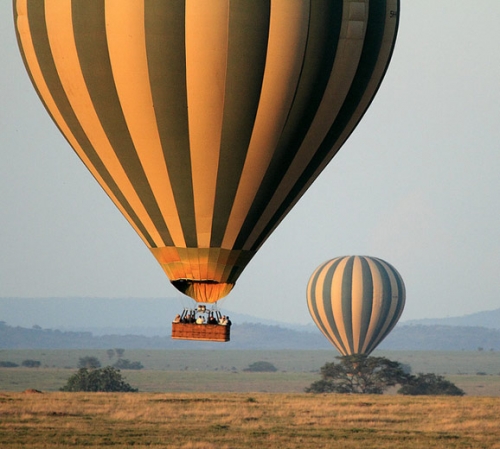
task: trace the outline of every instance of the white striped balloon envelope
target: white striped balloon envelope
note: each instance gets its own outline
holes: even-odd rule
[[[399,20],[399,0],[13,0],[18,43],[29,75],[49,114],[88,169],[143,240],[175,286],[199,302],[214,302],[227,294],[252,257],[345,142],[362,117],[377,92],[393,52]]]
[[[394,327],[402,314],[405,303],[405,287],[401,276],[393,266],[378,258],[363,256],[344,256],[327,261],[318,267],[310,278],[307,289],[307,298],[309,311],[317,326],[335,347],[344,355],[364,354],[369,355]]]

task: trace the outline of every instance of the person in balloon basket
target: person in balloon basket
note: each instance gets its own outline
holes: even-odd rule
[[[229,326],[231,325],[231,320],[230,322],[229,316],[222,316],[221,320],[219,322],[220,325]]]
[[[204,324],[205,322],[204,316],[203,315],[199,315],[197,319],[196,320],[196,324]]]

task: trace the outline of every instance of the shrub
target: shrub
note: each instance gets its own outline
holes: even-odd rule
[[[420,373],[416,376],[411,376],[409,379],[407,384],[402,386],[398,391],[399,394],[408,395],[440,395],[461,396],[465,395],[465,392],[449,381],[442,376],[431,373],[424,374]]]
[[[79,358],[78,366],[76,367],[80,368],[93,369],[100,368],[101,364],[98,358],[93,356],[87,356]]]
[[[23,361],[21,365],[25,367],[33,368],[37,368],[41,366],[41,362],[36,360],[28,359],[27,359]]]
[[[266,361],[258,361],[251,364],[246,368],[242,371],[251,372],[276,372],[277,368],[271,363]]]
[[[139,370],[144,368],[144,367],[141,362],[137,361],[131,362],[130,360],[126,359],[120,359],[113,365],[115,368],[122,369]]]
[[[13,362],[7,361],[0,361],[0,367],[5,368],[9,368],[18,367],[19,365]]]
[[[108,366],[108,367],[91,370],[84,368],[80,368],[77,373],[76,373],[69,378],[65,386],[61,388],[61,391],[76,392],[82,391],[85,392],[137,392],[138,390],[131,387],[123,378],[119,370],[113,367]]]

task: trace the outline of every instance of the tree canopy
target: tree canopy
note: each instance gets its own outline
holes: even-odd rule
[[[392,361],[384,357],[370,357],[363,355],[339,356],[340,363],[331,362],[324,365],[321,369],[321,373],[322,379],[313,383],[305,392],[320,393],[350,393],[381,394],[388,388],[395,385],[404,383],[407,377],[404,368],[400,363]]]
[[[77,373],[76,373],[69,378],[65,386],[61,388],[61,391],[76,392],[82,391],[85,392],[136,392],[138,390],[131,387],[123,378],[120,372],[120,370],[110,366],[103,368],[90,370],[86,368],[80,368]]]
[[[122,369],[139,370],[144,368],[143,364],[141,362],[137,361],[131,361],[128,359],[121,359],[121,358],[117,360],[117,362],[113,365],[115,368]]]
[[[94,369],[99,368],[101,367],[101,363],[97,357],[93,356],[83,356],[85,357],[80,357],[78,363],[77,367],[79,368]]]
[[[24,367],[35,368],[37,368],[41,366],[41,362],[37,360],[29,359],[25,359],[27,360],[23,360],[21,365]]]
[[[398,362],[390,360],[384,357],[371,357],[364,355],[338,356],[339,363],[332,362],[327,363],[320,369],[321,379],[311,384],[305,391],[312,393],[347,393],[370,394],[381,394],[390,387],[400,385],[399,394],[414,395],[464,395],[464,392],[442,376],[431,373],[425,374],[411,375],[409,367]]]
[[[398,394],[409,395],[438,395],[461,396],[465,395],[465,392],[450,381],[446,380],[443,376],[430,373],[425,374],[420,373],[416,376],[409,376],[408,382],[398,390]]]
[[[251,364],[246,368],[242,371],[255,372],[276,372],[277,368],[271,363],[266,361],[258,361]]]

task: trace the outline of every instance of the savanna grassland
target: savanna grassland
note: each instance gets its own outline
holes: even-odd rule
[[[327,362],[335,360],[336,353],[332,351],[238,351],[230,350],[210,351],[192,350],[188,351],[172,350],[137,350],[127,349],[122,356],[133,361],[140,361],[145,368],[141,370],[121,370],[127,381],[141,392],[239,392],[300,393],[313,382],[319,379],[319,369]],[[500,396],[500,353],[487,351],[458,351],[454,352],[436,351],[376,351],[375,356],[384,356],[410,366],[413,373],[428,372],[444,375],[469,395],[490,396]],[[21,366],[13,368],[0,368],[0,391],[21,392],[30,388],[45,391],[58,391],[75,371],[80,357],[95,356],[101,361],[102,366],[115,363],[117,358],[108,356],[105,350],[26,350],[0,350],[0,361],[9,361],[21,365],[24,359],[40,360],[40,368],[26,368]],[[272,373],[253,373],[244,371],[252,362],[267,361],[273,363],[279,371]]]
[[[482,397],[406,397],[385,395],[381,396],[241,393],[32,393],[0,393],[0,446],[4,449],[40,449],[68,447],[102,448],[149,447],[215,449],[308,448],[403,448],[408,449],[419,448],[500,448],[500,431],[498,421],[500,414],[500,398]]]
[[[390,392],[384,396],[339,395],[315,395],[303,393],[304,388],[319,378],[319,368],[328,361],[333,361],[336,354],[326,351],[162,351],[126,350],[123,357],[144,364],[142,370],[122,370],[123,377],[140,393],[63,393],[58,391],[75,371],[80,357],[97,356],[104,366],[116,361],[101,350],[1,350],[0,360],[21,364],[26,358],[41,361],[40,368],[0,368],[0,449],[51,449],[71,447],[101,448],[156,447],[179,449],[344,448],[420,448],[500,448],[500,357],[495,352],[428,352],[386,353],[382,355],[412,366],[412,372],[432,372],[443,374],[468,394],[464,397],[403,397]],[[248,365],[259,360],[270,361],[278,368],[278,372],[256,373],[245,371]],[[31,388],[42,391],[29,393]]]

